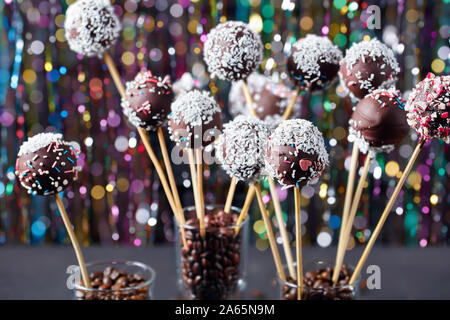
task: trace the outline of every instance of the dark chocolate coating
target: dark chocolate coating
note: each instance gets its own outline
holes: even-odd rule
[[[293,47],[292,51],[288,58],[287,63],[287,68],[290,75],[295,81],[297,86],[303,91],[316,91],[325,88],[333,81],[337,74],[339,70],[339,64],[335,64],[327,62],[322,62],[319,60],[318,62],[320,66],[320,75],[317,81],[312,82],[310,81],[319,76],[316,74],[309,74],[303,73],[301,69],[298,69],[293,57],[293,53],[299,49]]]
[[[365,63],[360,59],[353,65],[351,69],[348,69],[345,63],[342,63],[341,68],[341,76],[346,86],[353,94],[356,98],[361,99],[374,90],[378,89],[384,82],[393,80],[394,76],[393,74],[394,70],[388,64],[383,61],[382,57],[378,57],[374,60],[370,56],[365,56]],[[360,79],[361,80],[367,81],[367,86],[361,87]],[[371,80],[370,78],[373,73],[373,77]],[[383,69],[380,66],[385,65]],[[384,72],[386,74],[381,74],[380,72]],[[358,72],[361,74],[357,77]]]
[[[370,94],[360,101],[356,106],[351,118],[353,127],[361,133],[370,146],[379,147],[392,144],[397,145],[409,132],[410,128],[406,120],[406,113],[399,104],[395,98],[390,98],[384,95],[379,95],[378,100]]]
[[[20,156],[17,160],[16,172],[22,185],[33,193],[40,195],[47,195],[62,191],[68,187],[76,178],[76,174],[77,156],[72,146],[59,143],[57,147],[55,143],[52,143],[52,147],[47,146],[39,149],[35,152]]]

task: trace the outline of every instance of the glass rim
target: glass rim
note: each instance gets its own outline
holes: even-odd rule
[[[349,283],[344,285],[336,285],[329,288],[339,289],[343,289],[353,287],[358,287],[362,278],[360,273],[357,278],[353,283]],[[281,278],[277,271],[277,280],[283,285],[290,286],[288,287],[294,288],[298,288],[298,286],[296,282],[295,283],[290,281],[281,279]],[[331,264],[328,260],[324,260],[318,259],[316,260],[308,260],[303,263],[306,264],[316,264],[318,263]],[[320,290],[324,288],[314,288],[309,286],[303,285],[303,288],[307,288],[311,290]],[[285,272],[288,271],[288,266],[289,265],[285,264],[281,266]],[[352,270],[354,271],[355,267],[355,266],[348,264],[347,266]],[[294,267],[296,267],[297,263],[298,262],[294,261]]]
[[[79,283],[74,282],[74,289],[93,292],[119,292],[135,290],[151,285],[154,281],[156,277],[156,273],[153,268],[148,265],[141,262],[128,260],[113,260],[111,261],[94,261],[86,263],[86,267],[90,267],[103,264],[110,265],[115,265],[136,266],[141,268],[145,271],[149,272],[150,276],[146,281],[136,286],[132,286],[115,290],[111,289],[89,288]],[[77,272],[81,273],[79,266]]]
[[[244,220],[239,224],[235,224],[228,226],[218,227],[214,227],[214,229],[233,229],[240,228],[247,224],[249,220],[249,215],[247,214]],[[183,227],[184,229],[193,230],[198,230],[201,228],[198,226],[193,226],[185,223],[183,224],[179,223],[175,218],[175,222],[178,227]],[[207,204],[206,203],[205,208],[224,208],[226,204]],[[195,211],[196,209],[195,205],[191,205],[193,206],[182,207],[183,214],[183,216],[186,211]],[[231,206],[231,211],[238,214],[241,212],[241,208],[235,207],[236,206]],[[206,232],[208,232],[208,228],[205,228]]]

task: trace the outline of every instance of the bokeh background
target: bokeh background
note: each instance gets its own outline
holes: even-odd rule
[[[1,0],[0,5],[1,19],[0,30],[0,244],[24,243],[28,244],[69,243],[53,198],[28,196],[19,186],[14,175],[14,166],[19,145],[28,137],[42,131],[57,131],[63,133],[66,139],[77,141],[82,151],[79,162],[82,168],[79,180],[62,195],[83,245],[116,243],[137,246],[174,241],[172,216],[157,178],[134,128],[130,127],[122,116],[119,95],[102,60],[82,57],[70,51],[64,36],[65,11],[72,0]],[[229,83],[209,79],[202,57],[202,48],[209,30],[218,23],[227,20],[239,20],[249,22],[252,28],[260,33],[265,45],[264,59],[259,71],[289,84],[285,70],[285,60],[293,41],[309,33],[326,35],[344,51],[354,42],[376,37],[388,44],[397,55],[402,70],[398,88],[407,95],[409,90],[429,72],[449,74],[450,0],[414,1],[279,0],[172,0],[114,1],[114,8],[124,24],[120,39],[110,51],[124,80],[131,80],[138,71],[146,68],[159,75],[169,74],[173,82],[186,72],[191,72],[205,88],[209,88],[224,109],[225,122],[230,119],[227,111]],[[304,240],[307,245],[330,246],[336,243],[347,178],[350,153],[347,137],[347,124],[352,106],[350,99],[341,96],[337,82],[327,90],[311,96],[303,114],[323,131],[331,158],[331,165],[317,185],[302,188],[302,207]],[[449,147],[439,140],[426,144],[383,230],[380,241],[391,244],[424,247],[450,243]],[[417,141],[417,136],[411,130],[411,135],[391,154],[379,154],[371,165],[369,177],[354,226],[351,246],[365,244]],[[207,179],[207,202],[223,203],[230,179],[216,166],[212,166],[204,172]],[[268,244],[263,223],[257,210],[252,209],[253,242],[259,250],[267,250]],[[192,204],[188,167],[182,165],[175,168],[183,204]],[[365,9],[372,4],[380,6],[381,29],[367,29]],[[289,228],[293,230],[293,194],[278,189]],[[246,185],[239,184],[234,204],[240,205],[246,192]],[[265,184],[264,202],[272,208]]]

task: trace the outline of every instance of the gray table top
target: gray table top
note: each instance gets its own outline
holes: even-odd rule
[[[377,264],[381,270],[381,290],[364,290],[360,299],[450,299],[450,251],[449,247],[413,248],[389,248],[375,247],[367,264]],[[71,293],[66,287],[66,266],[76,263],[74,252],[70,247],[34,246],[9,246],[0,247],[0,299],[71,299]],[[174,250],[171,245],[143,248],[111,246],[103,247],[98,246],[83,248],[86,261],[113,260],[136,260],[151,265],[157,273],[154,291],[154,299],[169,299],[177,297]],[[277,299],[279,295],[278,290],[273,284],[275,270],[270,251],[261,252],[251,248],[249,252],[248,267],[248,288],[245,296],[250,299],[255,298],[255,293],[259,292],[266,299]],[[304,260],[323,259],[333,259],[336,248],[304,248]],[[354,264],[360,256],[362,249],[351,250],[348,254],[348,261]]]

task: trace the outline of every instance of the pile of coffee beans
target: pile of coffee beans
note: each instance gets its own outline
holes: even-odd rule
[[[123,270],[119,270],[109,266],[104,269],[104,272],[99,271],[89,274],[91,287],[97,290],[83,290],[77,289],[75,292],[76,299],[81,300],[144,300],[148,299],[149,286],[146,286],[135,289],[132,287],[136,287],[144,283],[147,279],[139,273],[128,274]],[[84,286],[83,280],[80,285]]]
[[[317,271],[311,270],[306,272],[304,276],[303,283],[302,300],[353,300],[355,297],[355,288],[352,286],[348,286],[350,278],[352,272],[347,265],[343,265],[340,272],[336,286],[333,286],[332,276],[334,267],[319,268]],[[282,288],[282,300],[297,300],[297,287],[295,287],[284,284]],[[286,281],[292,284],[296,284],[295,280],[289,277]]]
[[[242,230],[236,236],[234,228],[228,228],[234,226],[238,218],[236,214],[231,213],[227,214],[221,210],[215,213],[205,213],[205,234],[203,239],[201,235],[197,218],[195,216],[195,212],[188,213],[188,218],[185,223],[196,228],[185,228],[187,247],[183,247],[183,243],[181,241],[181,273],[184,286],[184,291],[188,294],[188,298],[199,300],[221,300],[226,299],[235,292],[240,275],[240,254],[242,239]]]

